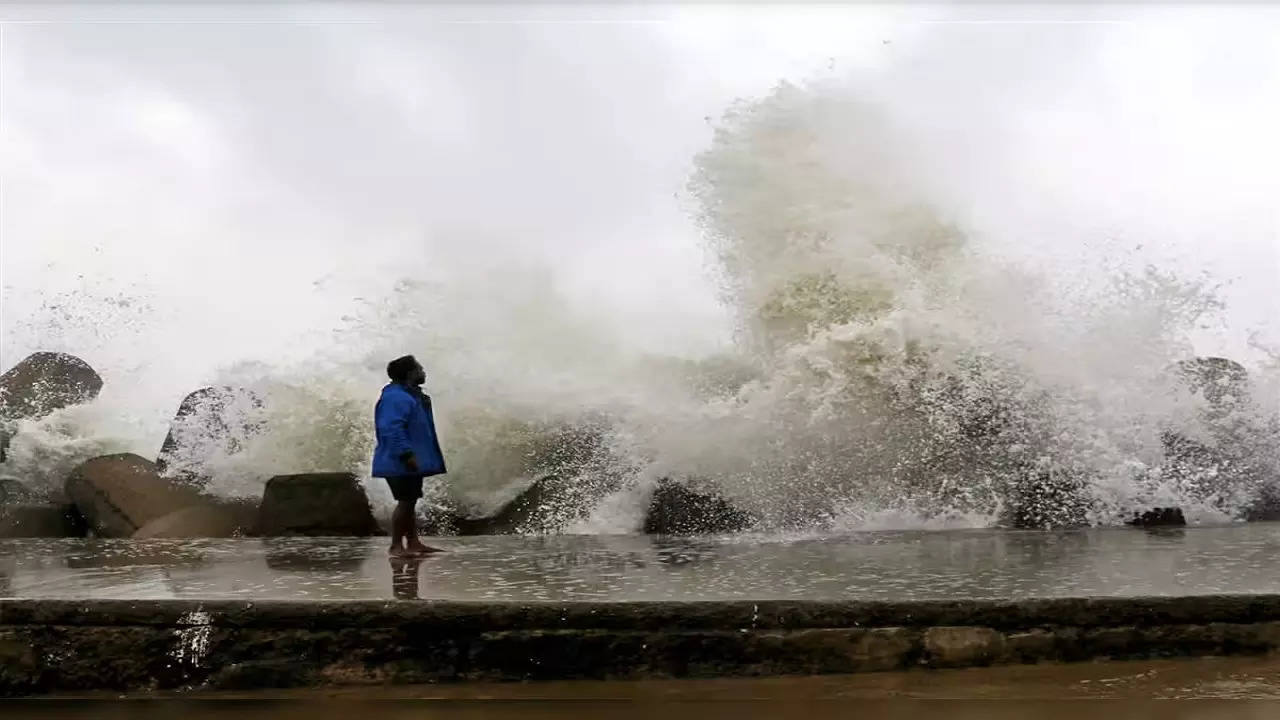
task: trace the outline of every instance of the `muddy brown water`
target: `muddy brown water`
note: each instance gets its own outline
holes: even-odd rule
[[[643,718],[647,720],[708,720],[712,718],[891,718],[1083,720],[1099,717],[1204,720],[1280,718],[1280,657],[1263,657],[1019,666],[939,671],[924,670],[844,676],[609,682],[569,682],[383,687],[231,693],[175,693],[122,696],[104,693],[7,702],[2,709],[35,718],[182,718],[186,720],[212,720],[231,717],[312,720],[349,718],[353,712],[376,712],[379,719],[450,718],[485,720],[536,720],[555,718]]]

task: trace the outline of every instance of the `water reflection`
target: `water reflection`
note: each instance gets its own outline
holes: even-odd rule
[[[395,599],[419,599],[419,574],[423,558],[411,557],[391,557],[390,562],[392,570],[392,594]]]
[[[1125,528],[1072,532],[1013,532],[993,530],[859,533],[836,536],[737,536],[689,539],[634,536],[585,536],[441,538],[436,543],[448,551],[425,558],[389,561],[380,539],[303,538],[183,541],[11,540],[0,542],[0,593],[8,597],[43,597],[351,599],[407,598],[529,601],[711,599],[918,599],[1152,595],[1280,592],[1280,524],[1253,524],[1222,527],[1142,530]]]
[[[343,572],[354,573],[360,571],[365,559],[363,552],[353,552],[353,544],[338,539],[320,538],[307,542],[301,542],[293,538],[267,538],[261,540],[265,553],[266,564],[269,569],[278,570],[312,572]]]

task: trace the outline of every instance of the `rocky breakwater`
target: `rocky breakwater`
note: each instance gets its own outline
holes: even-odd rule
[[[118,454],[91,459],[77,467],[67,480],[65,490],[93,533],[101,537],[227,537],[246,533],[252,527],[256,507],[206,496],[196,488],[161,476],[153,462],[134,454]]]
[[[20,478],[4,476],[3,470],[10,442],[16,431],[19,421],[40,419],[58,410],[95,400],[103,386],[103,380],[89,364],[80,358],[63,353],[39,352],[27,357],[0,376],[0,538],[33,537],[66,537],[83,535],[85,526],[76,509],[56,493],[31,487]]]
[[[103,388],[103,380],[88,363],[74,356],[62,353],[38,352],[26,358],[0,376],[0,417],[6,420],[39,418],[59,409],[92,401]]]
[[[261,503],[256,499],[227,499],[202,493],[197,487],[162,476],[154,463],[136,455],[122,454],[95,458],[80,465],[67,480],[66,491],[95,536],[134,539],[298,535],[321,536],[366,536],[380,533],[366,498],[354,476],[342,472],[281,476],[268,480]]]
[[[553,475],[536,480],[493,512],[482,516],[469,515],[449,506],[435,506],[426,508],[422,532],[431,535],[487,535],[532,534],[563,532],[575,521],[583,519],[595,505],[581,502],[581,494],[568,479]],[[641,532],[650,535],[696,535],[740,532],[751,529],[759,521],[756,516],[735,506],[709,488],[696,489],[698,484],[663,477],[657,483],[646,507]]]

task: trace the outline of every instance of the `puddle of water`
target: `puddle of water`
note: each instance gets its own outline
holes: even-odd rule
[[[636,536],[581,536],[441,538],[432,542],[449,551],[412,562],[390,561],[380,539],[90,540],[0,540],[0,597],[252,599],[423,599],[549,601],[781,599],[919,599],[1280,593],[1280,524],[1264,523],[1154,533],[1126,528],[1068,532],[1020,532],[989,530],[866,533],[800,538],[746,536],[683,539]]]

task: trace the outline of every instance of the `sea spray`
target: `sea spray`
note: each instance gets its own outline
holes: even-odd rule
[[[659,478],[693,479],[761,518],[764,531],[1010,524],[1120,523],[1134,510],[1154,504],[1185,506],[1194,521],[1246,517],[1256,494],[1276,478],[1276,372],[1255,367],[1248,400],[1232,407],[1234,432],[1224,434],[1209,397],[1178,369],[1194,355],[1190,335],[1222,310],[1211,279],[1138,263],[1116,269],[1046,267],[1005,257],[954,219],[959,214],[928,180],[935,159],[922,155],[910,134],[846,83],[830,81],[780,86],[766,97],[737,104],[720,120],[710,146],[694,160],[689,192],[724,301],[734,322],[734,345],[713,357],[655,357],[630,351],[624,326],[602,322],[565,298],[545,258],[508,255],[463,232],[437,236],[396,262],[395,277],[356,298],[306,358],[235,364],[200,382],[245,389],[261,399],[261,429],[233,445],[190,452],[214,492],[254,496],[274,473],[340,470],[366,475],[372,447],[371,413],[388,359],[412,351],[426,366],[450,473],[431,496],[477,513],[489,512],[538,478],[553,476],[570,489],[522,531],[631,532],[640,527],[649,493]],[[153,455],[172,409],[194,383],[165,398],[160,422],[131,428],[119,393],[25,429],[13,446],[24,468],[117,448],[125,434]],[[1170,467],[1170,434],[1231,452],[1199,454],[1207,463]],[[368,489],[380,504],[389,500],[379,482]],[[1246,465],[1245,481],[1223,480]]]

